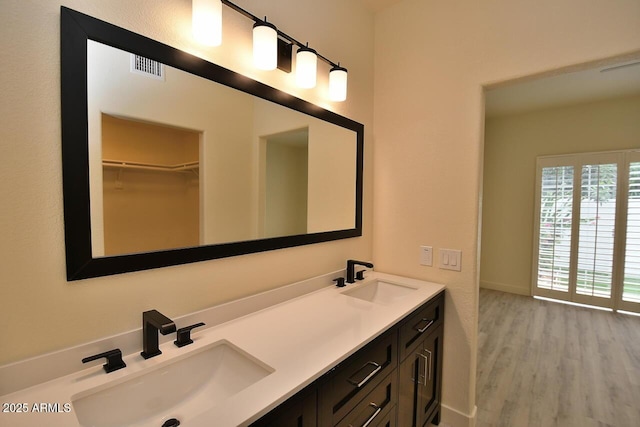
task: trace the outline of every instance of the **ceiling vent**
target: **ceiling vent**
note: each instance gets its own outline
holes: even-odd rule
[[[131,54],[131,72],[149,77],[160,80],[164,80],[164,65],[157,61],[135,54]]]

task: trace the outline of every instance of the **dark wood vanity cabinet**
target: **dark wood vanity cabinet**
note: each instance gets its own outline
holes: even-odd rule
[[[442,342],[444,311],[444,291],[407,316],[380,336],[300,392],[250,426],[253,427],[422,427],[431,422],[438,425],[440,417],[442,358]]]
[[[421,427],[429,423],[439,424],[440,414],[442,359],[442,345],[444,309],[444,295],[442,294],[409,315],[399,326],[400,353],[398,414],[398,425],[405,427]]]

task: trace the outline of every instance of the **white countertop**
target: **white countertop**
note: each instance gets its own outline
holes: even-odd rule
[[[365,280],[343,288],[327,287],[201,331],[194,330],[192,336],[194,343],[179,349],[170,342],[160,345],[163,354],[145,361],[139,354],[131,354],[123,358],[128,367],[105,375],[101,364],[78,372],[1,397],[0,405],[26,403],[30,413],[0,412],[0,425],[69,427],[80,425],[71,406],[69,412],[64,412],[64,404],[71,404],[73,396],[111,382],[121,380],[141,371],[145,371],[221,340],[226,340],[272,368],[273,372],[228,399],[218,402],[204,412],[179,418],[183,427],[201,426],[232,427],[248,425],[308,385],[444,289],[443,285],[371,271]],[[385,280],[414,287],[416,291],[387,305],[369,302],[341,294],[376,279]],[[61,413],[32,412],[33,404],[58,402]],[[170,409],[148,425],[159,427],[163,419],[173,416]]]

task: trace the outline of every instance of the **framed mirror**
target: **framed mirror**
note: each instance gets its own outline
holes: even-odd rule
[[[362,232],[362,204],[364,125],[190,54],[62,6],[61,11],[61,74],[63,179],[67,280],[74,280],[168,266],[360,236]]]

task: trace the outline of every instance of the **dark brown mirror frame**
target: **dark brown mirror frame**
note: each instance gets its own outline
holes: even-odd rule
[[[362,206],[364,125],[202,59],[148,38],[65,7],[61,7],[61,86],[63,185],[67,280],[76,280],[234,256],[354,237],[362,236]],[[156,60],[167,65],[281,105],[356,132],[357,143],[356,175],[355,228],[348,229],[185,248],[144,253],[94,258],[92,254],[90,209],[88,128],[87,72],[87,40],[92,40]]]

